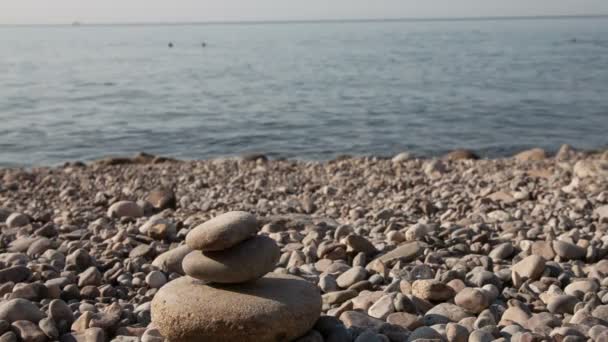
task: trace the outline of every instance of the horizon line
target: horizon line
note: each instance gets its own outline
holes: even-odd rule
[[[52,26],[64,27],[62,26],[161,26],[165,25],[169,26],[206,25],[243,25],[266,24],[295,24],[318,23],[330,23],[385,22],[411,22],[454,21],[473,21],[496,20],[540,20],[563,19],[608,18],[608,13],[606,14],[584,14],[562,15],[533,15],[511,16],[492,16],[436,17],[407,17],[385,18],[356,18],[334,19],[310,19],[278,20],[228,20],[192,21],[174,22],[170,21],[130,22],[81,22],[77,20],[70,23],[24,23],[6,24],[0,23],[0,27],[17,27],[24,26],[26,27],[39,26],[47,27]]]

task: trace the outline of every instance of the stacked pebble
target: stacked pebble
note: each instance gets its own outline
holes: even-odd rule
[[[257,234],[260,226],[254,216],[245,212],[229,212],[208,221],[192,230],[186,237],[186,244],[192,251],[182,260],[182,267],[187,277],[179,278],[161,289],[152,301],[152,319],[163,335],[173,341],[276,341],[291,340],[304,334],[311,329],[321,313],[321,297],[317,288],[312,284],[296,277],[269,273],[275,268],[281,253],[275,241],[267,236]]]
[[[255,280],[272,271],[279,260],[280,251],[275,241],[266,236],[256,235],[259,228],[256,218],[252,215],[244,212],[229,212],[204,223],[191,231],[186,238],[186,243],[193,251],[184,258],[182,266],[187,275],[200,280],[208,282],[227,284],[237,284]]]

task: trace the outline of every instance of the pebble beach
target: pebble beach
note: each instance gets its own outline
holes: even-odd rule
[[[397,342],[406,341],[608,341],[608,151],[583,152],[564,145],[555,156],[537,148],[503,159],[478,159],[473,151],[457,150],[440,158],[422,159],[405,152],[391,158],[346,156],[327,161],[268,160],[263,154],[192,162],[144,154],[133,157],[109,158],[87,163],[70,162],[61,166],[24,169],[0,169],[0,342],[24,341],[131,342],[201,341]],[[224,270],[206,260],[231,248],[239,248],[247,262],[224,263]],[[237,232],[212,239],[199,232],[211,230]],[[217,217],[233,212],[247,213],[225,224]],[[181,307],[166,307],[169,302],[182,303]],[[271,290],[280,281],[280,291]]]

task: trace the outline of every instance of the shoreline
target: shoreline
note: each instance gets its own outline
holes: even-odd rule
[[[0,169],[23,169],[56,168],[72,165],[118,165],[141,164],[155,164],[169,162],[197,162],[231,160],[251,161],[257,159],[262,159],[266,161],[285,161],[303,163],[317,163],[321,164],[334,162],[347,159],[364,159],[401,161],[414,160],[442,160],[446,161],[469,160],[475,161],[480,160],[493,161],[516,159],[523,161],[535,161],[555,159],[560,160],[595,158],[608,160],[608,147],[585,150],[576,149],[564,143],[559,149],[547,150],[540,148],[534,148],[523,150],[513,155],[508,155],[489,158],[484,157],[473,149],[456,149],[440,155],[421,155],[406,151],[392,155],[383,155],[365,154],[361,155],[343,154],[336,154],[333,158],[319,159],[272,157],[272,154],[256,153],[248,153],[220,156],[202,159],[179,159],[168,156],[162,156],[144,152],[140,152],[131,157],[126,155],[108,155],[88,160],[70,160],[51,165],[10,166],[0,164]]]

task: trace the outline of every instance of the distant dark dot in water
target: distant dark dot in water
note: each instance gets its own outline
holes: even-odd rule
[[[206,47],[208,45],[204,42],[202,43],[201,44],[202,47]]]
[[[102,84],[105,86],[113,86],[116,84],[113,82],[106,82]]]
[[[172,48],[174,46],[172,42],[169,42],[168,45],[169,48]]]

